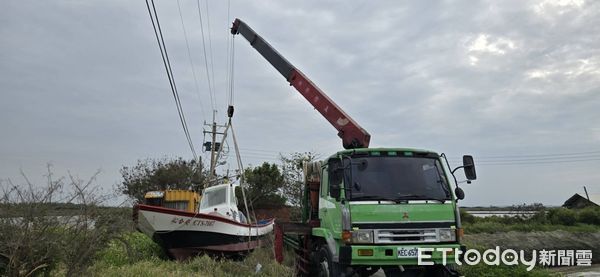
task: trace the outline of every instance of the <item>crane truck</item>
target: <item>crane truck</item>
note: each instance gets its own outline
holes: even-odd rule
[[[283,262],[283,244],[293,246],[296,258],[296,271],[298,275],[319,276],[368,276],[382,269],[387,276],[451,276],[458,273],[452,267],[465,251],[465,246],[461,244],[462,230],[457,202],[464,198],[464,192],[458,185],[455,172],[462,167],[468,182],[477,178],[472,156],[463,155],[463,164],[452,170],[446,156],[429,150],[406,148],[369,148],[370,134],[348,115],[305,75],[293,65],[243,21],[235,18],[231,30],[232,35],[240,34],[337,130],[344,149],[321,161],[304,164],[305,183],[302,204],[302,219],[298,222],[286,222],[276,221],[274,246],[276,261]],[[454,183],[455,190],[451,190],[451,179]]]

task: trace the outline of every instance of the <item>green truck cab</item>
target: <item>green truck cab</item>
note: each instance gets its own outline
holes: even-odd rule
[[[351,275],[367,276],[381,269],[388,275],[395,276],[417,272],[433,273],[437,276],[453,275],[452,267],[445,266],[455,264],[455,258],[466,248],[460,243],[462,231],[457,201],[465,196],[457,184],[454,172],[463,167],[468,181],[476,178],[472,157],[463,156],[463,165],[451,171],[445,156],[427,150],[398,148],[360,148],[338,152],[324,161],[305,165],[306,186],[303,202],[303,223],[310,225],[309,243],[299,241],[297,245],[304,245],[310,254],[305,257],[309,262],[306,273],[310,275],[328,276]],[[422,261],[420,266],[418,255],[422,255]],[[456,183],[452,187],[451,180]]]

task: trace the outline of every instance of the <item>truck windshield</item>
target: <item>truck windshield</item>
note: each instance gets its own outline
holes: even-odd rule
[[[434,158],[420,157],[385,157],[378,156],[374,157],[361,157],[352,159],[352,180],[350,200],[389,200],[393,201],[412,200],[437,200],[442,202],[451,199],[448,185],[439,160]]]

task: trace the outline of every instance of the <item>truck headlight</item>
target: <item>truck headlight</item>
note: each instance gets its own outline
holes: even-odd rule
[[[354,230],[356,231],[352,231],[352,243],[373,243],[373,232],[369,230],[370,231],[364,230]]]
[[[454,229],[439,229],[438,232],[440,241],[443,242],[452,242],[456,241],[456,234]]]

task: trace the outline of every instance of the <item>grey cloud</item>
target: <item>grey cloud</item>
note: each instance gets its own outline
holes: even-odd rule
[[[227,28],[234,17],[240,17],[258,31],[372,134],[372,145],[421,147],[446,152],[455,160],[464,152],[482,156],[545,153],[568,153],[599,149],[599,104],[598,3],[587,1],[580,6],[559,6],[537,2],[507,1],[409,2],[288,1],[232,2],[230,20],[224,2],[210,1],[217,102],[220,117],[224,118]],[[144,157],[178,156],[191,157],[181,131],[145,6],[143,2],[101,1],[54,1],[50,2],[6,1],[0,11],[0,89],[0,125],[2,132],[0,178],[16,176],[20,167],[34,174],[48,161],[83,174],[103,167],[101,182],[106,188],[119,180],[118,167]],[[245,152],[244,161],[252,164],[275,159],[278,151],[321,151],[325,157],[341,147],[335,131],[240,36],[236,38],[235,82],[236,130],[243,148],[263,150]],[[479,166],[481,180],[467,187],[467,204],[535,202],[558,204],[585,183],[600,192],[594,161],[585,163],[517,166]],[[190,129],[198,149],[202,141],[202,125],[210,113],[196,1],[180,1],[201,91],[196,92],[175,1],[155,1]],[[505,52],[501,54],[486,50],[468,51],[475,40],[484,34],[488,43]],[[537,193],[542,186],[549,188],[545,194]],[[511,190],[509,197],[497,196]],[[471,56],[479,59],[472,65]]]

